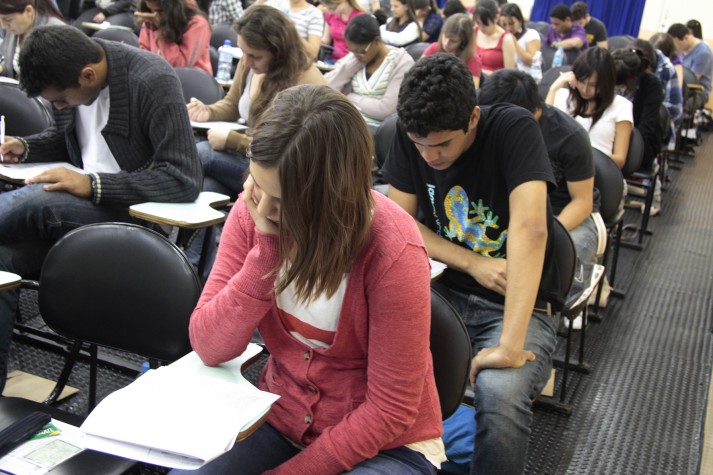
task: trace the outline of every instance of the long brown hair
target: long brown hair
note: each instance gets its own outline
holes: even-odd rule
[[[458,51],[456,56],[461,59],[464,63],[468,64],[473,57],[475,49],[474,30],[474,24],[470,15],[461,13],[450,16],[444,23],[438,42],[438,48],[439,52],[445,52],[442,45],[442,40],[446,35],[457,36],[460,42]]]
[[[284,13],[277,9],[266,5],[253,5],[237,20],[234,26],[235,30],[249,46],[255,49],[269,51],[272,55],[268,71],[261,85],[258,95],[251,102],[249,113],[250,122],[254,123],[265,110],[277,93],[296,84],[300,74],[311,66],[312,62],[305,47],[292,22]],[[241,60],[237,72],[240,84],[244,84],[249,70]]]
[[[258,166],[277,168],[281,190],[280,242],[281,256],[290,256],[285,272],[280,276],[276,285],[276,293],[283,291],[290,283],[294,283],[297,298],[306,301],[321,294],[332,296],[368,241],[373,205],[371,194],[371,158],[373,154],[372,138],[360,113],[346,97],[327,86],[315,85],[300,85],[289,88],[278,94],[270,108],[263,113],[256,127],[248,156]]]
[[[24,12],[27,6],[32,6],[39,15],[50,17],[55,17],[59,19],[64,20],[63,16],[50,0],[0,0],[0,14],[5,15]]]

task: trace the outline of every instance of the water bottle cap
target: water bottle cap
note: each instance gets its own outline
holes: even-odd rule
[[[231,40],[227,39],[225,40],[224,41],[223,47],[224,46],[230,46],[228,47],[232,46],[232,44]]]

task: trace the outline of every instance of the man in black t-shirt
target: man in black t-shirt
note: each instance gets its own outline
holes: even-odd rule
[[[598,46],[604,48],[608,48],[608,41],[607,29],[603,22],[598,19],[591,16],[588,11],[588,5],[584,2],[576,2],[571,6],[572,20],[578,23],[584,28],[587,35],[588,43],[590,47]]]
[[[474,349],[474,357],[471,364],[471,382],[475,386],[476,430],[472,473],[522,473],[525,466],[531,418],[531,402],[548,380],[556,337],[554,323],[550,316],[533,312],[548,246],[548,230],[552,222],[547,196],[548,187],[554,183],[543,139],[533,115],[518,107],[502,104],[482,109],[478,107],[471,75],[464,63],[453,55],[440,54],[420,59],[406,75],[402,84],[397,107],[399,118],[396,136],[384,168],[384,174],[390,186],[389,197],[413,216],[423,216],[419,225],[430,256],[449,265],[438,285],[466,322]]]
[[[554,213],[562,224],[568,229],[577,249],[577,253],[582,263],[595,264],[598,244],[598,232],[591,213],[599,211],[599,192],[594,186],[594,167],[591,144],[587,131],[567,114],[542,102],[537,85],[532,77],[524,72],[510,69],[503,69],[493,73],[481,89],[479,99],[481,104],[509,103],[522,107],[531,112],[539,123],[555,178],[558,187],[549,196]]]

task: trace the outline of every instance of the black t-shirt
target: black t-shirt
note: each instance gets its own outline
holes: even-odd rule
[[[542,111],[542,115],[539,122],[557,187],[549,196],[554,214],[558,215],[567,204],[572,200],[567,187],[567,181],[574,182],[588,179],[594,177],[594,167],[591,144],[587,131],[569,115],[553,107],[544,104]],[[600,202],[599,192],[595,187],[593,197],[593,212],[598,211]]]
[[[524,109],[506,104],[482,107],[474,144],[447,170],[435,170],[427,165],[400,123],[389,156],[383,168],[385,178],[390,185],[403,192],[416,195],[419,215],[423,223],[441,237],[488,257],[505,259],[509,213],[509,195],[517,186],[530,181],[546,181],[551,189],[554,182],[542,136],[533,115]],[[447,286],[466,293],[471,293],[492,301],[501,303],[505,300],[501,295],[478,284],[470,275],[448,268],[440,281]],[[552,224],[551,210],[548,205],[548,230]],[[548,257],[551,248],[548,241]]]
[[[597,19],[592,17],[589,22],[584,28],[587,35],[587,39],[590,47],[596,46],[597,43],[607,40],[608,36],[606,27],[603,22]]]

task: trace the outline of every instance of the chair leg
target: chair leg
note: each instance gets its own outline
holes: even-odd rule
[[[81,341],[75,341],[69,353],[65,359],[65,363],[55,386],[48,397],[42,403],[49,405],[54,405],[64,389],[68,381],[68,380],[83,344]]]
[[[89,383],[88,406],[87,414],[91,412],[94,408],[96,404],[97,377],[98,369],[98,350],[97,345],[93,344],[89,344],[90,362],[90,379]]]

